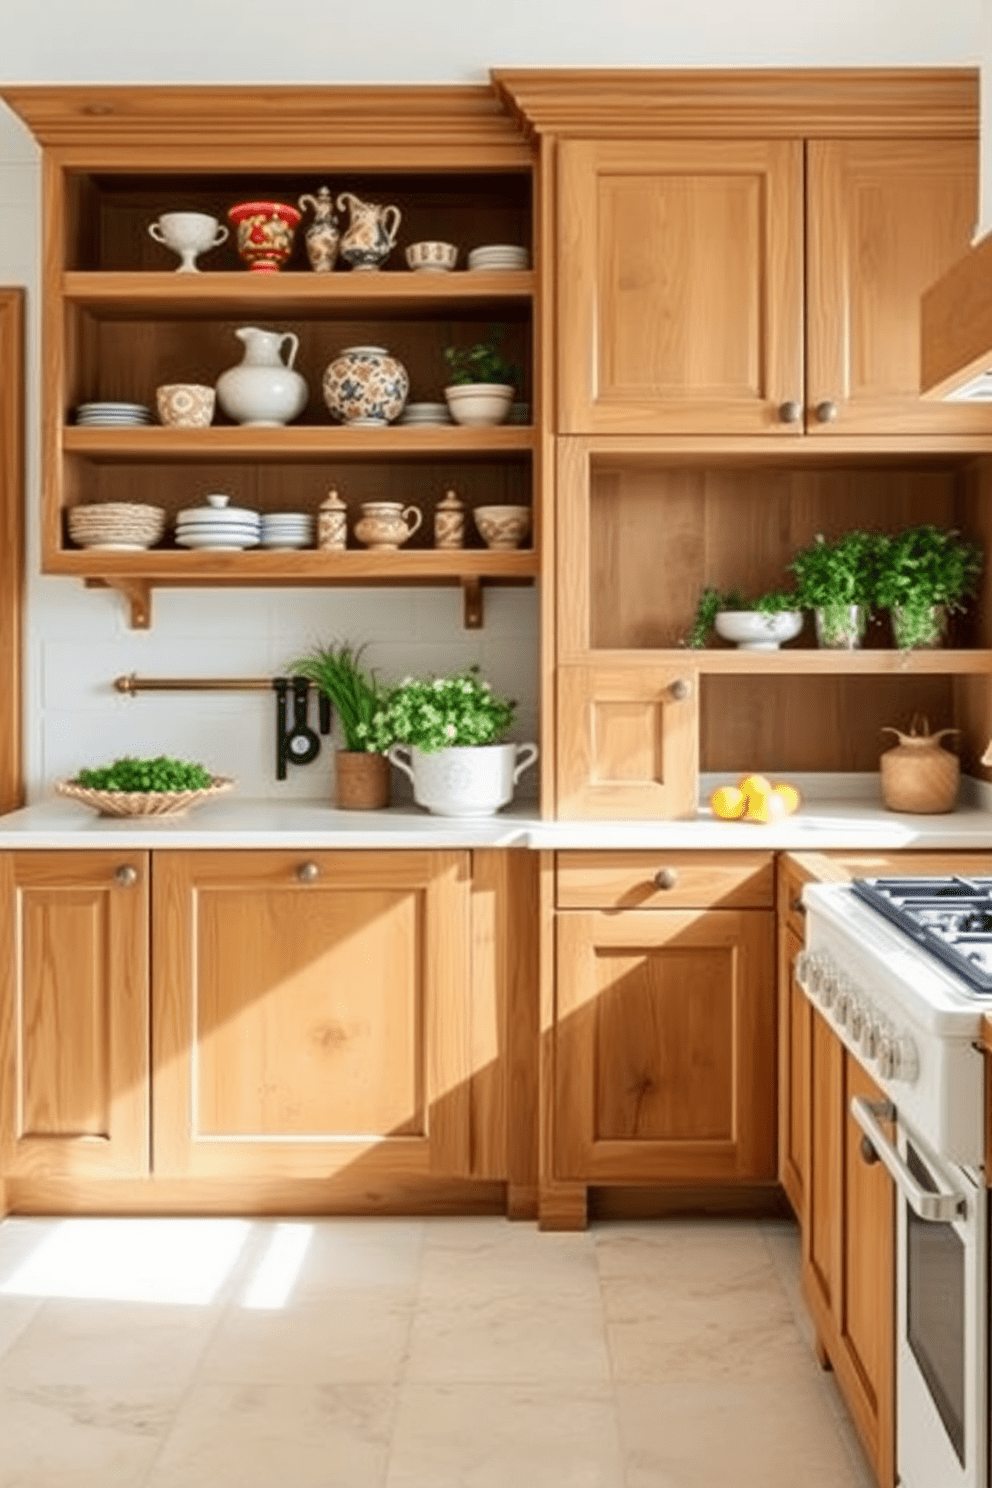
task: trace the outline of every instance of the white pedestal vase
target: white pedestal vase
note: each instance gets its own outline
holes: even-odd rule
[[[429,753],[404,745],[393,745],[387,756],[413,783],[415,801],[433,814],[448,817],[477,818],[491,816],[512,800],[514,787],[523,772],[534,763],[538,755],[537,744],[510,744],[452,747]]]

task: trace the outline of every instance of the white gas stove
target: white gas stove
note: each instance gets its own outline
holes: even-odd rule
[[[984,1181],[984,1057],[978,1045],[985,1011],[992,1010],[992,879],[890,878],[807,886],[802,893],[807,912],[806,944],[795,971],[806,996],[884,1093],[884,1102],[852,1101],[851,1112],[897,1187],[897,1465],[902,1488],[988,1488],[988,1196]],[[895,1124],[896,1143],[887,1138],[882,1121]]]

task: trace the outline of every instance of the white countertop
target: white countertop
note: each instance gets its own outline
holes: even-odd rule
[[[350,849],[354,848],[713,849],[952,849],[992,850],[992,809],[976,797],[952,813],[930,816],[890,813],[862,787],[858,793],[817,797],[807,792],[799,811],[781,823],[767,824],[716,820],[704,805],[693,820],[617,821],[542,821],[532,804],[516,804],[493,817],[474,821],[435,817],[412,805],[365,813],[336,810],[319,802],[225,799],[203,805],[187,817],[151,819],[101,818],[88,808],[58,797],[0,817],[0,849],[89,849],[107,847],[139,849]]]

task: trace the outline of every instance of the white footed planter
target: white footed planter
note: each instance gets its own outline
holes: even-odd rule
[[[473,427],[493,426],[502,423],[509,412],[515,393],[513,385],[476,383],[447,386],[444,390],[451,416],[457,424]]]
[[[484,746],[452,747],[429,753],[404,745],[394,745],[388,752],[388,759],[412,780],[416,803],[438,816],[474,818],[491,816],[512,800],[515,785],[520,777],[537,759],[538,747],[535,743],[509,744]]]

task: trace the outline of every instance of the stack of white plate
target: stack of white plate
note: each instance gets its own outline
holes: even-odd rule
[[[312,514],[295,512],[282,512],[280,513],[263,513],[261,517],[261,547],[269,549],[293,549],[313,547],[315,539],[315,522]]]
[[[152,410],[144,404],[124,402],[89,402],[78,405],[76,412],[76,421],[78,425],[108,427],[128,427],[152,424]]]
[[[249,509],[230,507],[228,495],[218,494],[207,496],[207,505],[179,511],[176,521],[176,543],[187,548],[220,551],[240,550],[258,545],[260,540],[260,518],[257,512]]]
[[[427,426],[450,425],[452,421],[447,403],[422,402],[424,403],[407,403],[398,421],[399,424],[407,426]]]
[[[472,250],[468,256],[468,270],[473,271],[489,271],[526,270],[529,266],[529,254],[526,248],[510,245],[482,245]]]

